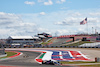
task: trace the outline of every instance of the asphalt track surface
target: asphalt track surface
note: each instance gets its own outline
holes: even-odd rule
[[[21,67],[73,67],[71,66],[62,66],[48,65],[41,65],[37,63],[36,63],[34,59],[39,55],[40,55],[40,53],[28,51],[18,51],[20,52],[24,53],[23,54],[19,56],[13,58],[2,60],[1,59],[0,64],[1,66],[0,67],[3,67],[2,65],[4,65],[6,67],[6,66],[15,67],[15,66],[18,67],[16,66]],[[74,67],[75,67],[75,66],[74,65]]]
[[[19,56],[9,59],[3,60],[1,61],[0,59],[0,67],[9,67],[7,66],[14,67],[73,67],[71,66],[61,66],[47,65],[40,65],[33,60],[36,58],[39,54],[40,56],[40,53],[29,51],[18,51],[20,52],[24,53],[23,54]],[[48,49],[55,50],[61,49],[59,50],[75,50],[73,51],[77,50],[75,51],[80,51],[84,54],[88,56],[89,58],[94,59],[96,57],[100,57],[100,48],[21,48],[24,49],[29,49],[27,50],[32,49],[46,49],[44,50]],[[16,49],[17,49],[17,51],[21,49],[19,48],[20,49],[16,48],[13,48]],[[7,48],[7,50],[10,49],[12,48]],[[26,56],[28,57],[23,57]]]

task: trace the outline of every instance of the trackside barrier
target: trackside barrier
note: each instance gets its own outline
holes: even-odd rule
[[[95,58],[95,62],[100,62],[100,58],[96,57]]]
[[[4,55],[0,55],[0,57],[4,57],[8,55],[6,54],[2,54]]]
[[[21,46],[21,48],[24,48],[24,46]]]
[[[47,46],[24,46],[20,45],[22,46],[4,46],[4,48],[100,48],[100,45],[99,47],[97,46],[49,46],[51,45]]]
[[[33,46],[30,46],[30,48],[33,48]]]

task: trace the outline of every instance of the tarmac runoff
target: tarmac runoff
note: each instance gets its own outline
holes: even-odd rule
[[[22,66],[0,66],[1,67],[24,67]]]
[[[21,50],[21,51],[33,51],[34,52],[35,51],[35,52],[39,52],[40,53],[42,52],[43,53],[44,50],[48,50],[48,48],[47,49],[42,48],[42,49],[35,49],[35,50],[34,49],[26,49],[26,48],[25,49],[6,49],[6,50],[18,50],[18,51]],[[97,52],[99,51],[88,49],[86,50],[86,49],[67,49],[68,50],[82,51],[83,54],[83,51],[88,54],[88,52],[91,53],[89,51],[92,51],[92,57]],[[54,49],[54,48],[50,50],[59,50],[59,49]],[[62,49],[60,48],[60,50],[65,50],[65,49]],[[43,50],[43,51],[40,51],[40,50]],[[35,50],[37,50],[37,51],[35,51]],[[93,51],[95,51],[93,52]],[[75,65],[73,64],[73,65]],[[85,51],[86,51],[86,52]],[[95,52],[95,53],[94,52]],[[94,54],[93,53],[94,53]],[[72,65],[72,64],[71,65]],[[22,66],[21,66],[22,67]]]
[[[51,67],[56,67],[55,65],[39,65],[38,63],[34,62],[33,62],[35,58],[39,55],[40,55],[40,52],[27,51],[23,51],[17,50],[23,53],[22,55],[14,58],[1,61],[0,62],[0,66],[7,67],[7,66],[11,67],[9,66],[14,67],[48,67],[46,66]],[[22,56],[25,56],[27,55],[30,56],[25,58]],[[71,67],[73,66],[67,66],[66,67]],[[65,67],[65,66],[62,66],[62,67]],[[61,66],[56,66],[59,67]]]
[[[88,58],[83,54],[79,51],[71,51],[67,50],[65,51],[61,50],[63,51],[59,50],[61,51],[57,50],[59,51],[55,50],[43,50],[44,52],[39,55],[36,59],[36,60],[38,63],[42,63],[43,60],[47,60],[58,61],[94,61]],[[41,51],[42,51],[42,50],[41,49]]]
[[[65,50],[52,50],[46,49],[48,50],[42,49],[6,49],[9,50],[14,50],[27,51],[40,52],[41,54],[37,57],[36,57],[35,61],[39,63],[42,63],[43,60],[47,60],[58,61],[93,61],[95,60],[91,60],[91,59],[87,57],[79,51]]]
[[[17,54],[9,57],[3,58],[0,59],[0,61],[9,59],[22,55],[23,53],[15,51],[7,51],[10,52],[18,53]],[[24,67],[22,66],[10,66],[0,65],[0,67]]]

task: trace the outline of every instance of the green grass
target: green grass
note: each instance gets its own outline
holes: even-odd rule
[[[81,65],[79,66],[86,67],[100,67],[100,64],[97,64],[93,65]]]
[[[62,61],[59,63],[66,64],[75,64],[86,63],[100,63],[98,62],[86,62],[80,61],[70,62]]]
[[[61,61],[60,63],[65,64],[77,64],[90,63],[100,63],[100,62],[91,62],[93,61],[89,62],[84,62],[80,61],[72,62]],[[84,67],[92,67],[90,66],[95,67],[100,67],[100,64],[96,64],[92,65],[78,65],[81,67],[81,66]]]
[[[40,43],[44,45],[45,45],[50,43],[52,40],[51,38],[48,42],[46,42]]]
[[[18,54],[14,52],[5,52],[7,53],[7,57],[12,56]]]
[[[6,51],[7,56],[3,57],[0,58],[1,60],[1,58],[5,58],[18,54],[14,52],[8,52]]]
[[[50,43],[48,42],[44,42],[42,43],[41,44],[45,45]]]
[[[86,41],[81,41],[79,42],[67,45],[65,46],[77,46],[81,45],[85,43],[92,43],[94,42]]]

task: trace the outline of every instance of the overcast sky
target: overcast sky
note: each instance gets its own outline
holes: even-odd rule
[[[100,33],[100,0],[0,0],[0,38],[8,38],[10,36],[33,36],[39,33],[45,32],[48,33],[52,34],[53,36],[58,35],[68,35],[80,33],[86,33],[88,31],[88,33],[95,33],[95,28],[96,30],[96,31]],[[87,17],[88,27],[86,24],[84,25],[80,25],[80,22],[86,18]],[[92,29],[93,26],[93,31]],[[88,30],[86,29],[88,28]]]

